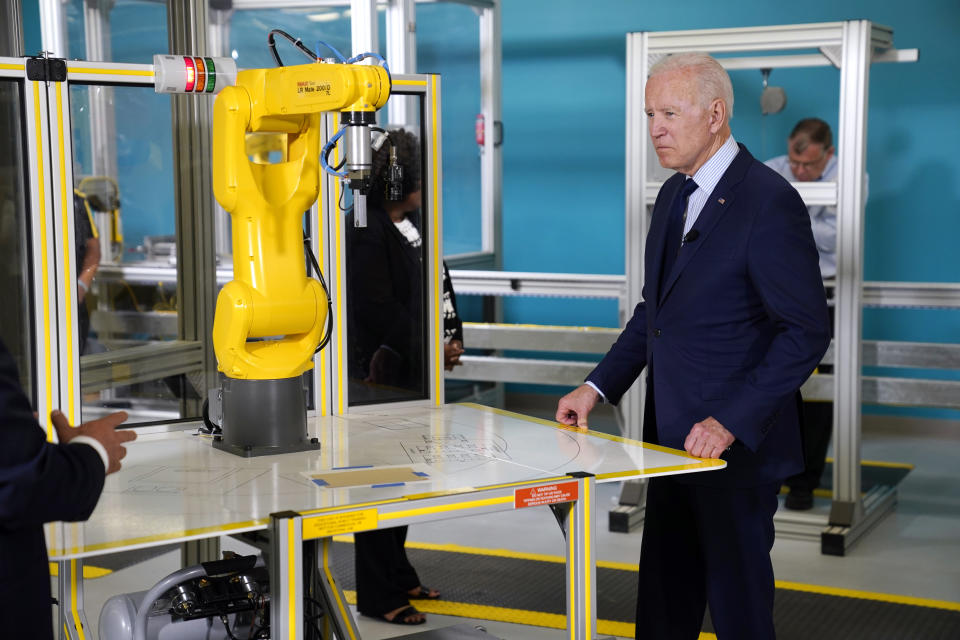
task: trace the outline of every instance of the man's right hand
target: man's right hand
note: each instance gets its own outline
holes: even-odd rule
[[[587,420],[588,414],[596,405],[599,399],[599,395],[595,389],[589,385],[583,384],[560,399],[555,419],[558,422],[584,429],[588,429]]]
[[[57,409],[51,412],[51,419],[61,443],[67,443],[75,437],[83,435],[94,438],[103,445],[108,455],[109,465],[106,470],[107,474],[114,473],[121,468],[121,461],[126,455],[125,443],[135,440],[137,436],[135,432],[128,430],[119,430],[115,428],[128,419],[128,414],[122,411],[113,413],[98,419],[73,427],[69,423],[65,415]]]

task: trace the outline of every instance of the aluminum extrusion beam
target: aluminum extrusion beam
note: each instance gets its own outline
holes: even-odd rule
[[[868,20],[843,22],[843,29],[838,142],[844,152],[838,161],[837,252],[837,280],[835,299],[835,389],[833,413],[835,458],[846,463],[833,466],[834,498],[831,514],[831,524],[853,526],[862,515],[860,464],[861,432],[861,361],[864,212],[865,199],[864,180],[866,157],[866,125],[868,98],[872,25]]]
[[[550,360],[471,356],[461,356],[462,366],[457,367],[451,372],[446,373],[446,379],[476,380],[500,382],[512,382],[569,386],[573,387],[581,384],[586,376],[596,366],[596,362]]]
[[[862,341],[862,365],[867,366],[875,366],[929,369],[960,369],[960,344],[883,341]],[[833,343],[821,360],[825,363],[834,363]]]
[[[861,402],[868,404],[946,408],[953,409],[960,409],[960,382],[956,381],[863,376],[858,394]],[[834,375],[818,374],[810,377],[800,390],[806,399],[833,400]]]
[[[827,46],[839,47],[844,44],[844,29],[848,22],[831,22],[760,27],[654,32],[649,32],[649,53],[654,55],[676,53],[695,50],[706,51],[711,53],[784,50],[795,49],[815,49]],[[864,43],[878,49],[888,49],[893,46],[892,29],[881,25],[870,25],[870,41]]]
[[[814,205],[835,206],[837,202],[837,182],[795,182],[791,183],[800,194],[807,206]],[[648,181],[645,186],[644,194],[646,204],[652,206],[663,184],[662,182],[652,182]]]
[[[794,68],[835,66],[833,61],[824,53],[817,54],[806,54],[738,57],[721,58],[717,60],[726,70],[761,69]],[[872,63],[885,63],[916,62],[919,58],[919,49],[887,49],[880,51],[875,51],[872,56]]]
[[[454,289],[458,295],[489,295],[508,296],[512,295],[593,298],[612,298],[617,299],[624,295],[625,277],[613,275],[594,275],[464,270],[451,270],[451,277]]]
[[[863,306],[880,307],[933,308],[943,308],[960,309],[960,283],[926,283],[904,282],[863,282]]]
[[[588,327],[575,327],[473,323],[468,322],[463,324],[464,334],[464,342],[472,348],[483,349],[507,349],[572,353],[604,354],[621,333],[619,329]]]
[[[416,17],[414,0],[390,0],[387,6],[385,25],[387,59],[393,74],[414,74],[417,70],[416,37]],[[391,97],[387,104],[390,125],[407,127],[418,124],[418,102],[415,97],[399,96]]]
[[[351,16],[351,36],[352,56],[367,52],[379,52],[379,25],[376,6],[376,0],[350,0]],[[366,64],[374,64],[374,61],[370,60]]]

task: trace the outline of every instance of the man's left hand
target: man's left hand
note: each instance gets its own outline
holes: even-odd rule
[[[735,441],[735,436],[713,417],[709,417],[694,425],[684,442],[684,449],[693,456],[704,458],[719,458],[724,451]]]

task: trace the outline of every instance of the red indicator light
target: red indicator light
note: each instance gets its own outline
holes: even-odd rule
[[[196,68],[193,59],[185,56],[184,59],[186,70],[186,76],[185,91],[189,92],[193,92],[196,82]]]

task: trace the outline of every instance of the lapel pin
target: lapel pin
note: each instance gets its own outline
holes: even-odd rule
[[[723,198],[719,198],[718,201],[719,204],[725,204],[725,199]]]

